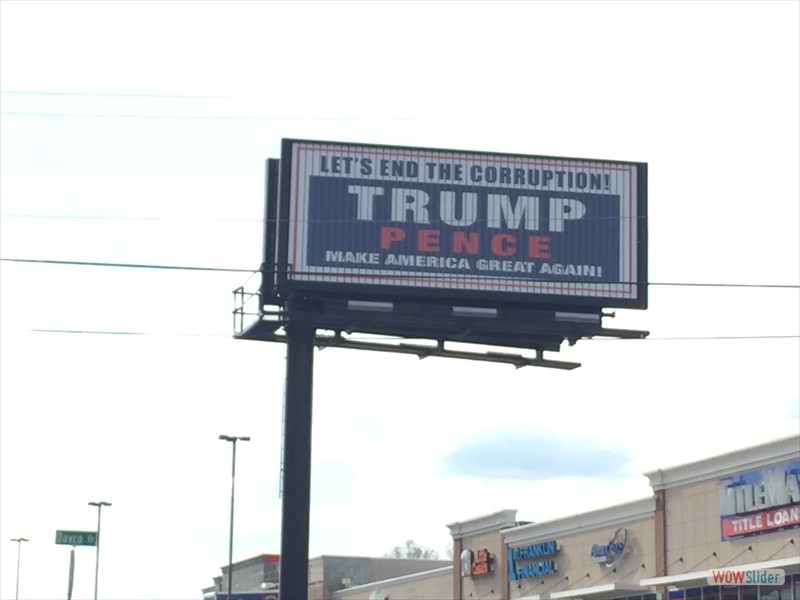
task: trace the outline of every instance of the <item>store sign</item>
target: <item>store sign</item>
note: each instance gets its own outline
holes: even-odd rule
[[[720,479],[718,485],[720,501],[721,539],[726,540],[800,527],[800,459],[778,465],[741,473]]]
[[[552,557],[558,550],[557,542],[553,540],[537,543],[507,549],[508,581],[544,576],[557,573],[558,569],[555,561]]]
[[[487,549],[481,549],[474,552],[466,548],[461,554],[461,576],[476,576],[488,574],[492,571],[492,566],[491,555]]]
[[[591,559],[595,562],[604,563],[607,567],[612,567],[616,565],[622,557],[626,549],[628,536],[626,528],[618,528],[607,544],[594,544],[591,549]]]

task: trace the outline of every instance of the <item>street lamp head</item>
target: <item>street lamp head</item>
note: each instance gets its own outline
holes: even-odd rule
[[[100,507],[103,506],[111,506],[112,504],[113,503],[102,501],[98,502],[89,502],[88,505]]]
[[[30,541],[29,539],[22,537],[20,538],[12,538],[11,541],[20,543],[21,542],[25,542]]]
[[[231,436],[223,434],[220,434],[218,439],[231,442],[242,441],[250,441],[250,436]]]

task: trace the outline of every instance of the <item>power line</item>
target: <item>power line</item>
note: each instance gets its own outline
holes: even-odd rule
[[[0,258],[0,261],[11,262],[46,264],[69,266],[87,266],[100,267],[123,268],[157,269],[168,270],[206,271],[215,272],[232,272],[257,273],[259,269],[247,269],[203,267],[165,265],[153,265],[129,263],[113,263],[82,261],[69,261],[42,259],[30,259]]]
[[[259,273],[259,269],[247,269],[186,266],[145,264],[99,262],[38,259],[0,258],[0,261],[26,263],[59,265],[66,266],[87,266],[117,268],[131,268],[177,270],[197,271]],[[677,287],[751,288],[760,289],[766,288],[779,289],[800,289],[800,284],[749,284],[725,283],[677,282],[648,282],[648,286]]]
[[[206,218],[196,218],[143,217],[111,216],[75,215],[48,215],[26,214],[0,214],[0,218],[5,219],[11,218],[18,219],[68,220],[85,220],[108,221],[139,221],[162,222],[172,222],[176,221],[187,222],[219,222],[242,223],[263,223],[264,219]]]
[[[134,268],[222,272],[242,272],[254,274],[260,271],[256,269],[241,269],[168,265],[152,265],[125,263],[112,263],[81,261],[65,261],[42,259],[18,259],[0,258],[0,261],[42,264],[50,264],[62,266],[90,266],[116,268]],[[226,335],[216,334],[169,334],[150,332],[118,331],[108,330],[40,329],[31,329],[30,332],[73,334],[104,335],[155,336],[167,335],[181,337],[231,337]],[[800,335],[756,335],[754,336],[689,336],[667,337],[648,337],[647,340],[655,341],[749,340],[770,339],[797,339]],[[758,288],[787,288],[796,289],[800,286],[791,285],[740,284],[682,283],[652,283],[648,285],[674,286],[735,287]],[[589,338],[594,341],[629,341],[627,340],[610,340],[603,338]]]
[[[699,283],[677,282],[648,282],[648,285],[655,286],[686,287],[720,287],[743,288],[769,288],[800,289],[800,285],[794,284],[743,284],[721,283]]]
[[[156,94],[134,93],[91,92],[44,91],[4,90],[0,94],[34,96],[60,96],[83,97],[104,97],[127,98],[143,98],[166,99],[228,99],[237,98],[237,96],[221,95],[198,95],[176,94]]]
[[[231,335],[215,334],[177,333],[153,332],[144,332],[105,330],[64,329],[42,329],[36,328],[25,330],[34,333],[80,334],[99,335],[139,336],[192,337],[231,338]]]
[[[780,339],[800,339],[800,334],[792,335],[763,335],[741,336],[686,336],[664,337],[652,337],[631,339],[603,338],[586,338],[580,341],[611,342],[634,341],[704,341],[727,340],[757,340]],[[232,335],[215,334],[175,333],[132,331],[104,330],[64,329],[41,329],[37,328],[25,330],[30,332],[39,333],[74,334],[105,335],[139,336],[194,337],[225,338],[230,338]],[[353,336],[347,339],[358,340],[358,336]],[[399,340],[405,338],[385,338]]]
[[[446,119],[442,117],[425,118],[415,117],[380,116],[374,117],[343,117],[273,116],[247,115],[243,116],[223,115],[174,115],[152,114],[111,114],[89,113],[20,112],[0,111],[0,116],[29,117],[83,118],[142,119],[154,119],[159,120],[168,119],[191,120],[273,121],[397,121],[440,121]]]
[[[212,95],[137,93],[90,92],[48,91],[20,90],[0,90],[0,94],[24,96],[36,96],[118,98],[173,99],[202,99],[225,100],[256,100],[273,99],[271,95]],[[391,96],[381,95],[369,96],[321,95],[316,94],[288,97],[287,100],[344,101],[433,101],[460,102],[477,100],[482,101],[487,98],[472,96]]]

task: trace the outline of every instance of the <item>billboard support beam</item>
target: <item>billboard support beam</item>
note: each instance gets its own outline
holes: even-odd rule
[[[313,379],[313,360],[315,327],[309,323],[290,321],[287,325],[287,349],[283,463],[282,470],[282,515],[280,569],[279,581],[281,597],[291,599],[308,597],[308,581],[311,451]]]

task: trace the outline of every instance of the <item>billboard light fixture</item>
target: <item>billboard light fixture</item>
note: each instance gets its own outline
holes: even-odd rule
[[[600,315],[592,313],[568,312],[556,312],[555,317],[555,321],[562,321],[584,323],[590,322],[593,323],[600,323]]]
[[[348,310],[360,311],[383,312],[393,312],[394,308],[394,303],[390,302],[362,301],[354,300],[348,300],[347,306]]]
[[[452,306],[452,312],[453,316],[469,317],[498,318],[498,310],[494,308],[461,306]]]

